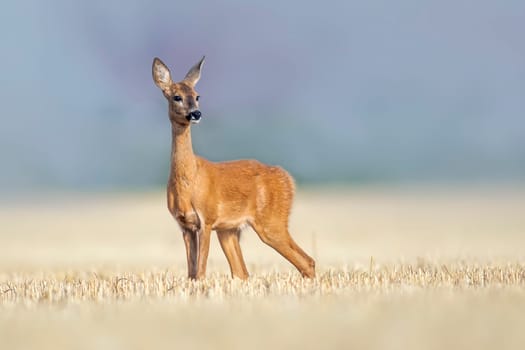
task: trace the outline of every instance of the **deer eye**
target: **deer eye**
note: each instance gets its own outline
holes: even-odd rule
[[[178,95],[174,95],[176,96],[173,96],[173,100],[177,102],[181,102],[182,101],[182,97]]]
[[[196,101],[199,101],[200,97],[199,95],[197,96],[196,97]]]

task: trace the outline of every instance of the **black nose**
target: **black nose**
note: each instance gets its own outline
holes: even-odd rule
[[[201,112],[199,110],[195,110],[190,113],[190,116],[191,120],[200,120],[201,116]]]

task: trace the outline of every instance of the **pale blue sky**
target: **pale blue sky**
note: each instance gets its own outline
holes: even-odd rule
[[[162,184],[166,178],[170,138],[165,102],[151,81],[151,59],[159,55],[179,78],[205,53],[207,57],[199,89],[204,120],[194,131],[195,150],[213,160],[253,157],[288,168],[300,181],[440,181],[469,180],[492,181],[525,179],[525,3],[519,1],[330,1],[316,2],[267,0],[250,4],[242,1],[205,2],[141,1],[30,1],[4,3],[0,24],[1,48],[0,63],[2,114],[0,133],[0,156],[3,160],[0,188],[15,190],[29,187],[52,188],[84,188],[147,187]]]

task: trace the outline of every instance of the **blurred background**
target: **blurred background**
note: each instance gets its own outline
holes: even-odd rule
[[[525,178],[525,3],[521,1],[468,1],[464,0],[396,1],[330,1],[314,2],[269,0],[251,3],[233,0],[217,2],[171,1],[31,1],[3,2],[0,26],[0,96],[2,108],[0,134],[0,191],[9,194],[29,190],[71,190],[143,189],[164,187],[168,173],[171,134],[166,101],[151,80],[151,60],[156,55],[167,63],[177,80],[204,54],[208,56],[198,88],[204,120],[193,129],[194,151],[214,161],[248,157],[287,167],[300,184],[339,183],[387,183],[522,182]]]
[[[192,349],[206,343],[208,348],[310,348],[322,339],[323,348],[389,348],[444,349],[452,348],[503,349],[520,342],[519,324],[524,324],[525,201],[525,0],[386,0],[260,1],[6,0],[0,5],[0,343],[7,349],[173,348],[173,344]],[[170,67],[174,80],[180,80],[204,54],[207,58],[198,87],[203,121],[192,129],[195,153],[214,161],[253,158],[287,168],[299,184],[289,229],[296,242],[316,260],[318,288],[305,298],[288,281],[300,277],[292,266],[248,229],[240,241],[251,279],[247,286],[228,279],[229,267],[215,235],[211,239],[206,282],[195,286],[207,296],[196,300],[186,282],[186,253],[180,230],[166,208],[165,186],[169,171],[171,133],[166,100],[151,79],[152,58],[159,57]],[[97,298],[139,279],[143,282],[107,304],[91,302],[95,288]],[[150,283],[160,294],[148,293],[144,283],[151,275],[183,280],[179,287]],[[243,297],[252,282],[269,290],[259,301]],[[393,277],[410,270],[409,279]]]

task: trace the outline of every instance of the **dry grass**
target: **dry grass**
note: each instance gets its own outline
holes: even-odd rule
[[[212,243],[208,279],[196,282],[186,280],[182,240],[164,207],[162,194],[62,197],[47,201],[4,203],[0,216],[0,349],[103,349],[198,348],[357,348],[422,349],[465,348],[488,349],[521,348],[525,341],[522,328],[525,323],[525,191],[521,188],[486,188],[456,191],[439,189],[310,191],[300,193],[292,220],[292,231],[298,242],[316,258],[319,268],[316,280],[305,280],[286,262],[247,231],[242,243],[252,277],[246,282],[230,279],[227,265],[216,240]]]
[[[232,280],[229,276],[215,274],[202,281],[191,281],[184,277],[184,271],[148,271],[118,274],[97,271],[87,272],[53,273],[32,275],[22,274],[13,274],[0,276],[0,301],[4,306],[8,305],[23,304],[27,306],[42,304],[62,304],[88,302],[108,304],[118,301],[160,300],[173,302],[206,300],[219,301],[227,301],[233,299],[258,299],[270,297],[287,297],[300,298],[334,296],[348,296],[363,291],[373,291],[377,293],[389,293],[395,291],[420,290],[450,290],[512,288],[525,287],[525,266],[517,263],[504,265],[470,265],[465,263],[444,265],[438,265],[421,261],[415,265],[399,264],[375,266],[372,261],[369,269],[352,268],[332,269],[321,272],[315,280],[302,279],[297,272],[283,273],[267,273],[251,277],[248,281]]]

